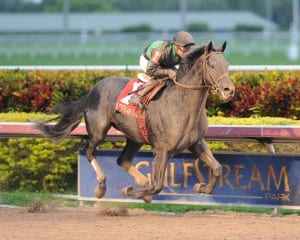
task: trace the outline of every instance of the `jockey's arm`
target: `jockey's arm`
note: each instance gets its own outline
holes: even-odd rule
[[[164,77],[169,77],[170,79],[174,79],[176,76],[176,69],[174,68],[162,68],[161,66],[154,63],[150,61],[149,61],[147,66],[146,73],[148,75],[153,77],[157,79],[166,78]]]
[[[145,49],[144,54],[145,58],[149,60],[148,61],[146,69],[146,74],[154,78],[159,79],[168,77],[172,79],[176,78],[176,70],[174,66],[173,68],[173,60],[171,54],[172,49],[170,47],[170,42],[166,41],[156,41],[151,44]],[[164,64],[161,63],[164,62]]]

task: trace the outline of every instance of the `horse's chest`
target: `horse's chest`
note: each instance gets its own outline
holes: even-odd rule
[[[202,131],[197,128],[193,128],[189,129],[186,129],[176,136],[170,137],[170,142],[171,148],[176,149],[179,151],[185,150],[186,149],[197,143],[202,139],[204,135],[204,131]]]
[[[149,124],[150,131],[155,136],[154,141],[159,143],[159,145],[168,145],[168,148],[173,149],[185,149],[195,144],[202,139],[204,135],[207,128],[203,121],[199,121],[197,112],[194,114],[189,114],[183,113],[177,114],[176,109],[171,113],[168,108],[167,110],[159,115],[160,117],[152,119],[150,126]],[[166,118],[162,118],[166,112],[170,113],[170,117]]]
[[[193,130],[186,133],[185,132],[185,137],[183,139],[183,144],[186,144],[187,146],[188,147],[198,142],[203,136],[201,136],[200,131],[196,129],[193,129]]]

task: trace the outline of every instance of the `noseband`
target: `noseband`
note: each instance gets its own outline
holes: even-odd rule
[[[217,76],[217,74],[215,70],[211,67],[209,67],[208,60],[212,55],[218,54],[222,54],[222,52],[218,52],[214,51],[204,55],[204,59],[202,63],[202,75],[203,83],[205,84],[199,85],[192,85],[184,84],[179,82],[175,79],[172,79],[175,84],[179,86],[187,89],[200,90],[204,88],[213,88],[214,90],[218,90],[219,88],[217,85],[223,78],[228,76],[228,72],[225,73],[220,76]],[[205,72],[208,75],[212,84],[207,84],[207,82],[205,76]]]

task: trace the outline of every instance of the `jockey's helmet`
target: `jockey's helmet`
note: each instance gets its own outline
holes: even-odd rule
[[[184,31],[180,31],[178,32],[177,32],[173,38],[173,41],[175,45],[177,45],[185,47],[190,46],[195,44],[193,38],[193,36],[189,33]]]

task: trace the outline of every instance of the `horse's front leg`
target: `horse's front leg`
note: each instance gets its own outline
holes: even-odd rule
[[[166,168],[168,157],[167,151],[157,151],[153,150],[154,154],[154,158],[152,168],[152,183],[150,186],[140,189],[135,189],[131,187],[129,187],[125,188],[123,192],[124,194],[129,196],[133,196],[137,198],[144,198],[151,195],[158,194],[163,189],[163,185]]]
[[[216,160],[204,139],[202,139],[200,143],[196,144],[190,148],[190,150],[196,157],[194,164],[197,164],[199,159],[206,163],[208,167],[212,168],[212,176],[209,180],[208,184],[205,184],[204,179],[200,179],[199,183],[195,184],[193,188],[195,192],[201,193],[205,193],[209,194],[213,191],[215,186],[218,179],[222,174],[222,167],[220,163]],[[194,167],[194,169],[198,169],[196,168]]]
[[[134,166],[132,164],[133,159],[135,154],[140,148],[143,145],[138,143],[134,142],[128,138],[126,140],[126,145],[117,160],[118,165],[122,167],[128,174],[132,176],[137,184],[142,187],[149,187],[149,181],[147,177],[142,173]],[[122,191],[123,195],[128,195],[127,192],[132,188],[130,185],[129,187],[125,187]],[[152,201],[152,196],[147,196],[143,197],[144,201],[148,203]]]

